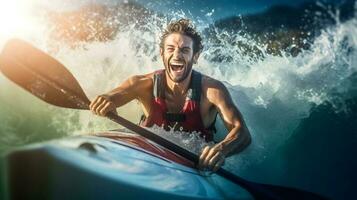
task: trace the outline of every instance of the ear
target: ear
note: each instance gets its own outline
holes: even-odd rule
[[[164,52],[163,48],[160,48],[160,56],[163,57],[163,54]]]
[[[197,64],[199,56],[200,56],[200,52],[197,52],[193,57],[193,63],[196,64]]]

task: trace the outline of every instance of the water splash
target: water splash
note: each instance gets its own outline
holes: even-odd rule
[[[215,37],[204,36],[205,48],[195,68],[205,74],[224,82],[243,115],[252,135],[252,143],[241,155],[230,157],[225,166],[234,172],[252,177],[265,174],[266,171],[252,171],[252,167],[272,157],[285,142],[290,138],[301,121],[309,116],[312,108],[327,103],[332,104],[336,112],[347,111],[345,100],[355,97],[355,83],[349,78],[357,72],[357,21],[356,17],[343,22],[339,18],[339,12],[329,12],[336,23],[321,30],[320,34],[309,43],[310,49],[302,49],[298,55],[293,56],[287,53],[276,55],[270,53],[265,44],[257,41],[243,30],[234,33],[213,27]],[[35,1],[37,6],[30,8],[35,10],[39,8],[48,10],[39,15],[32,15],[21,19],[28,20],[27,26],[31,29],[18,29],[14,32],[4,34],[0,33],[0,48],[7,39],[14,36],[26,39],[62,62],[72,72],[86,92],[90,99],[112,89],[132,75],[149,73],[162,67],[158,44],[161,31],[170,20],[182,17],[190,17],[190,14],[182,11],[166,14],[153,14],[146,16],[145,21],[127,23],[123,22],[117,23],[118,17],[109,16],[107,23],[123,25],[111,40],[80,41],[72,45],[60,40],[54,40],[50,37],[55,26],[43,15],[54,10],[60,12],[69,10],[76,11],[88,2],[74,3],[69,7],[65,1],[62,6],[49,7],[46,3]],[[16,87],[2,76],[0,76],[0,126],[1,144],[16,145],[47,138],[119,128],[115,124],[85,111],[65,110],[45,105]],[[165,133],[154,129],[164,137],[172,138],[183,146],[198,153],[205,144],[196,134],[190,134],[173,132]],[[119,114],[134,122],[139,120],[141,113],[139,103],[135,101],[119,109]],[[194,20],[198,29],[204,32],[214,20],[210,18],[214,11],[207,13],[204,17]],[[216,140],[222,139],[226,133],[223,122],[219,120],[218,125],[219,133],[215,135]],[[105,6],[117,6],[109,3]]]
[[[192,133],[182,131],[174,130],[174,127],[171,127],[169,131],[165,131],[162,127],[154,125],[153,127],[147,128],[156,134],[161,136],[166,139],[172,142],[197,155],[199,155],[202,151],[204,147],[209,146],[213,146],[215,142],[206,142],[205,139],[200,137],[198,132],[190,132]]]

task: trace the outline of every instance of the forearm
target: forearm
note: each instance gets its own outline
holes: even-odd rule
[[[249,132],[247,128],[241,128],[237,126],[232,128],[229,133],[224,140],[217,144],[212,147],[206,146],[203,150],[199,158],[198,169],[210,169],[213,171],[217,171],[224,163],[225,157],[232,155],[241,151],[249,145],[250,141],[250,136]]]
[[[142,85],[138,76],[133,76],[128,79],[120,85],[120,86],[105,94],[109,97],[109,100],[113,102],[116,107],[118,107],[122,106],[138,97],[138,91],[142,91]]]
[[[218,143],[222,145],[222,149],[223,153],[227,156],[230,156],[240,152],[246,148],[250,143],[251,139],[249,131],[245,126],[241,127],[242,126],[237,126],[233,128],[232,128],[224,140]]]
[[[129,93],[124,91],[119,88],[114,90],[113,90],[105,94],[106,95],[110,98],[108,99],[113,102],[116,107],[119,107],[124,105],[135,98],[134,96],[129,94]]]
[[[91,102],[90,106],[90,110],[94,113],[100,116],[105,116],[109,112],[116,112],[116,108],[121,106],[127,103],[136,97],[132,93],[126,92],[123,88],[119,87],[109,92],[98,96]]]

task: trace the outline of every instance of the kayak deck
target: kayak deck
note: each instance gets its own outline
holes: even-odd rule
[[[7,156],[8,186],[10,199],[115,199],[119,198],[128,199],[220,199],[228,198],[241,199],[251,199],[250,194],[240,187],[233,184],[229,185],[236,195],[229,197],[216,186],[217,181],[211,181],[206,177],[202,176],[193,168],[193,164],[176,154],[139,136],[121,132],[106,132],[93,135],[72,137],[40,144],[31,145],[13,152]],[[227,185],[227,180],[222,181]]]
[[[166,149],[155,143],[154,143],[147,139],[139,135],[133,134],[119,134],[116,132],[104,132],[100,133],[94,134],[94,136],[109,138],[117,141],[118,142],[122,142],[119,144],[123,145],[130,144],[132,148],[133,147],[137,147],[137,150],[141,150],[145,152],[149,153],[154,156],[158,156],[163,159],[165,159],[184,165],[188,167],[194,168],[194,163],[171,151]]]

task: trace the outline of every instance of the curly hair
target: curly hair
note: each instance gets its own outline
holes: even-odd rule
[[[162,33],[161,37],[160,38],[160,48],[164,49],[164,43],[167,36],[173,33],[180,33],[185,35],[189,37],[193,40],[193,53],[201,52],[203,48],[202,39],[199,33],[198,33],[193,25],[190,20],[182,18],[176,21],[170,22],[166,28]]]

